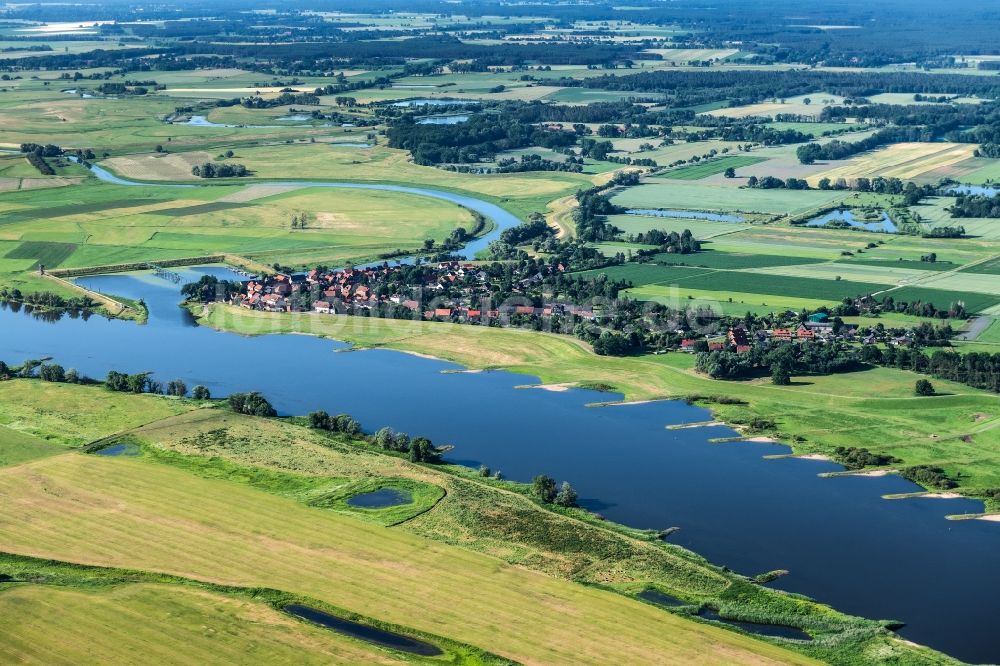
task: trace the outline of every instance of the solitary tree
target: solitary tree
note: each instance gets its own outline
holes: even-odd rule
[[[931,382],[925,379],[918,379],[915,384],[915,394],[918,396],[931,396],[935,394],[935,390]]]
[[[735,169],[732,167],[728,167],[724,172],[724,177],[727,178],[735,178],[736,174]]]
[[[576,492],[569,483],[564,481],[554,500],[555,504],[565,507],[573,507],[577,505],[577,494]]]
[[[202,385],[198,385],[193,389],[192,393],[192,397],[197,400],[209,400],[211,396],[209,389]]]

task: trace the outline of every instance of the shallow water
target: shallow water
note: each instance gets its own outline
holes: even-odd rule
[[[122,443],[102,448],[94,452],[97,456],[116,457],[123,456],[128,457],[141,455],[138,447],[133,444]]]
[[[767,636],[803,640],[812,640],[809,634],[795,627],[738,621],[721,617],[717,612],[710,610],[703,610],[697,614],[705,619],[730,625],[751,633]]]
[[[423,656],[437,656],[444,653],[436,646],[429,643],[367,625],[354,622],[334,616],[314,608],[298,604],[290,604],[283,607],[285,612],[332,630],[358,639],[403,652]]]
[[[432,116],[423,118],[417,121],[417,124],[425,124],[448,125],[459,124],[465,122],[469,119],[469,115],[444,115],[442,116]]]
[[[400,107],[435,106],[466,106],[477,103],[475,100],[455,100],[426,98],[422,99],[406,100],[392,103],[391,106]]]
[[[617,395],[585,390],[559,392],[516,389],[535,379],[506,372],[456,373],[461,366],[383,349],[343,353],[344,343],[298,335],[239,336],[199,327],[178,303],[178,286],[146,273],[79,278],[90,289],[145,300],[151,311],[147,325],[92,316],[89,321],[66,317],[56,323],[0,309],[0,357],[8,362],[48,356],[89,376],[102,377],[111,369],[128,372],[153,371],[160,382],[181,377],[189,387],[204,383],[217,398],[236,391],[261,390],[282,414],[305,414],[316,409],[354,415],[369,431],[385,426],[455,446],[447,458],[476,468],[482,463],[520,482],[542,473],[573,483],[584,506],[618,522],[646,529],[682,528],[669,539],[748,576],[780,568],[791,572],[771,585],[810,595],[845,612],[909,623],[901,634],[970,661],[1000,661],[1000,647],[993,635],[997,593],[1000,588],[1000,525],[978,520],[946,521],[944,515],[982,511],[982,503],[967,500],[921,499],[886,501],[880,495],[918,491],[919,487],[896,476],[816,478],[818,473],[843,469],[832,463],[799,459],[764,460],[762,456],[787,452],[786,446],[750,442],[711,444],[709,440],[738,434],[724,426],[667,430],[665,425],[709,421],[709,411],[674,401],[599,407],[587,405],[617,399]],[[224,268],[180,269],[186,283],[204,274],[238,278]]]
[[[628,209],[625,214],[633,215],[659,217],[667,218],[696,219],[726,222],[744,222],[746,219],[740,216],[698,211],[655,209]]]
[[[805,226],[812,227],[821,227],[832,221],[844,222],[853,228],[858,228],[874,232],[897,233],[899,229],[889,216],[887,212],[882,211],[880,220],[876,222],[870,222],[863,219],[858,219],[851,210],[834,210],[809,221]]]
[[[372,509],[385,508],[413,503],[412,495],[405,491],[393,488],[384,488],[374,491],[360,494],[350,497],[347,501],[347,505],[355,507]]]
[[[968,185],[959,185],[948,190],[949,192],[957,194],[963,194],[980,195],[989,197],[993,197],[1000,193],[1000,189],[992,186]]]

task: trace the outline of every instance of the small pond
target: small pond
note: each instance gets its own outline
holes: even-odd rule
[[[733,620],[721,617],[717,612],[710,609],[704,609],[698,613],[699,617],[709,620],[726,624],[741,629],[750,633],[767,636],[801,640],[812,640],[811,636],[798,628],[785,626]]]
[[[662,607],[677,607],[687,605],[693,605],[654,589],[649,589],[641,592],[636,596],[639,598]]]
[[[660,217],[669,218],[692,219],[726,222],[744,222],[745,218],[740,216],[698,211],[659,209],[628,209],[625,214],[634,215]]]
[[[805,226],[812,227],[822,227],[831,222],[845,223],[851,227],[873,232],[898,233],[898,228],[885,211],[881,211],[881,215],[878,220],[872,221],[857,218],[851,210],[834,210],[809,221]]]
[[[101,448],[94,452],[96,455],[109,457],[130,456],[137,456],[141,453],[139,448],[135,444],[123,443]]]
[[[974,185],[959,185],[948,189],[949,193],[965,195],[979,195],[989,197],[993,197],[1000,193],[1000,189],[992,186]]]
[[[348,636],[384,647],[420,656],[437,656],[443,654],[442,650],[435,645],[422,641],[367,625],[340,618],[311,607],[299,604],[290,604],[283,607],[284,612]]]
[[[391,106],[398,107],[436,106],[465,106],[476,103],[474,100],[462,100],[434,99],[424,98],[420,99],[406,100],[392,103]]]
[[[449,125],[458,124],[465,122],[469,119],[469,115],[460,114],[458,115],[451,115],[431,116],[423,118],[417,121],[417,124]]]
[[[411,494],[405,491],[394,488],[385,488],[374,491],[360,494],[350,497],[347,501],[348,506],[370,509],[377,509],[408,504],[412,503],[413,499]]]

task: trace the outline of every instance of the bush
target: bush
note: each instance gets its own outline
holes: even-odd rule
[[[39,369],[39,376],[43,381],[52,382],[64,382],[66,379],[66,374],[64,368],[60,365],[53,363],[49,364],[48,363],[40,365]]]
[[[192,397],[196,400],[207,400],[211,399],[211,395],[209,389],[202,385],[199,385],[193,388]]]
[[[935,395],[935,390],[931,382],[925,379],[920,379],[916,381],[914,391],[916,396],[931,396]]]
[[[945,490],[955,488],[959,484],[947,476],[942,468],[925,465],[919,465],[903,469],[900,473],[904,478],[924,486]]]

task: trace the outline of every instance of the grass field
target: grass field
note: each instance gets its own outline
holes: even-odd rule
[[[7,200],[20,206],[0,224],[0,239],[21,242],[0,255],[0,269],[15,273],[32,270],[38,265],[72,267],[230,253],[293,264],[300,255],[311,261],[344,262],[372,257],[399,249],[419,249],[427,237],[441,242],[458,226],[472,230],[475,224],[470,211],[446,201],[412,194],[368,190],[302,188],[287,192],[279,188],[253,188],[214,187],[171,191],[178,199],[160,199],[151,187],[149,199],[132,193],[133,188],[98,185],[74,193],[81,198],[75,206],[65,198],[54,201],[38,193]],[[292,217],[307,216],[306,229],[291,228]]]
[[[786,99],[735,107],[731,107],[710,111],[709,115],[737,118],[741,118],[753,116],[770,117],[780,114],[811,115],[817,117],[825,106],[841,105],[843,101],[842,97],[826,93],[815,93]],[[805,103],[806,99],[810,99],[810,103]]]
[[[765,158],[746,156],[731,156],[705,161],[671,170],[663,174],[664,177],[679,180],[698,180],[715,174],[722,173],[730,168],[736,169],[753,165],[766,160]]]
[[[180,586],[138,584],[90,589],[79,589],[51,586],[18,586],[0,590],[0,611],[6,619],[0,631],[0,660],[9,663],[118,663],[127,655],[142,654],[144,659],[181,664],[232,663],[250,660],[260,663],[347,664],[406,664],[387,652],[295,620],[262,603]]]
[[[833,205],[846,196],[841,192],[774,189],[770,190],[714,187],[686,182],[677,182],[662,178],[654,178],[641,185],[627,189],[613,198],[615,204],[629,208],[655,208],[736,212],[752,212],[776,215],[801,214],[811,210]]]
[[[77,446],[166,417],[188,411],[196,407],[193,403],[152,396],[135,396],[107,391],[80,392],[70,385],[30,381],[14,380],[0,383],[0,403],[5,407],[0,413],[0,426],[45,442],[50,448],[61,450],[69,446]]]
[[[416,536],[302,506],[295,502],[228,482],[202,479],[174,469],[137,460],[67,455],[0,470],[0,487],[17,501],[0,507],[0,546],[4,551],[174,574],[245,586],[262,585],[320,599],[354,612],[465,642],[525,662],[607,663],[614,659],[687,661],[695,658],[704,663],[808,661],[787,651],[712,627],[691,623],[623,597],[503,564],[495,559],[427,541]],[[58,489],[58,495],[42,491],[41,485]],[[112,507],[110,514],[92,509],[97,506]]]
[[[835,181],[841,178],[851,181],[860,177],[896,177],[904,180],[935,181],[943,177],[961,178],[966,171],[961,164],[972,157],[975,147],[971,144],[931,143],[900,143],[859,155],[842,162],[833,162],[831,168],[808,177],[807,181],[815,188],[820,179],[825,178]]]
[[[736,269],[759,268],[773,266],[786,266],[810,264],[815,262],[812,258],[783,255],[772,255],[749,253],[742,253],[704,250],[701,252],[687,255],[663,254],[655,255],[654,260],[661,264],[695,266],[722,269]]]
[[[414,186],[426,186],[484,196],[523,216],[534,211],[543,211],[548,202],[590,185],[590,177],[578,174],[550,172],[485,176],[455,173],[413,164],[406,152],[379,146],[368,149],[358,148],[338,148],[322,143],[302,143],[240,148],[231,161],[245,164],[253,173],[253,180],[287,180],[306,179],[363,182],[393,183]],[[189,168],[176,167],[162,160],[150,159],[148,170],[146,161],[136,162],[140,158],[116,159],[106,161],[105,166],[115,171],[123,169],[129,176],[153,181],[194,180]]]

